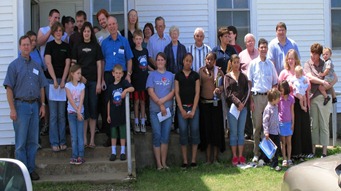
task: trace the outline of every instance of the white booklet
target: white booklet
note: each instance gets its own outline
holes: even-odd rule
[[[157,113],[157,115],[159,122],[161,122],[171,117],[171,113],[169,108],[166,108],[166,110],[167,114],[164,116],[163,117],[161,112]]]
[[[229,111],[234,117],[238,120],[240,113],[240,112],[234,103],[232,103]]]
[[[56,89],[55,89],[53,84],[50,84],[49,87],[49,100],[56,101],[66,101],[66,93],[65,88],[60,88],[60,86]]]

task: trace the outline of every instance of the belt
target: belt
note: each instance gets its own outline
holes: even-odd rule
[[[214,100],[209,100],[201,99],[201,101],[200,99],[201,103],[205,104],[214,103],[216,100],[217,102],[221,100],[220,99]]]
[[[184,104],[181,106],[186,107],[192,107],[194,105],[192,104]]]
[[[267,92],[263,93],[259,92],[253,92],[254,91],[250,92],[253,93],[251,94],[255,96],[258,95],[267,95]]]
[[[25,102],[30,104],[34,103],[38,101],[38,99],[27,100],[20,98],[16,98],[14,99],[22,102]]]

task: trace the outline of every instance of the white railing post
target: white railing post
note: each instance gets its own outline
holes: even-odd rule
[[[131,144],[130,121],[130,108],[129,97],[129,93],[127,93],[125,99],[126,118],[126,124],[127,148],[127,156],[128,164],[127,162],[128,168],[128,176],[131,176],[132,174],[132,155]]]
[[[332,119],[332,132],[333,146],[336,146],[337,130],[337,103],[333,104],[332,103],[333,108]]]

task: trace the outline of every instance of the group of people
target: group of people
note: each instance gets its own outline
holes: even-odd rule
[[[243,153],[245,133],[254,136],[254,153],[253,162],[268,161],[259,150],[259,143],[263,133],[267,139],[272,139],[282,151],[284,166],[293,164],[292,157],[314,156],[316,144],[323,144],[323,156],[325,156],[329,138],[328,126],[331,103],[328,93],[337,80],[330,57],[331,50],[316,43],[311,46],[311,57],[304,66],[300,66],[300,57],[297,45],[293,40],[286,37],[286,24],[281,22],[276,26],[276,38],[269,43],[263,38],[259,39],[257,48],[255,48],[255,37],[249,33],[244,37],[245,51],[236,43],[237,31],[235,26],[221,27],[218,31],[219,45],[212,49],[204,43],[205,33],[202,28],[196,28],[193,35],[195,43],[186,48],[179,40],[180,32],[178,26],[171,26],[168,34],[164,32],[166,25],[163,17],[156,17],[155,22],[156,34],[152,24],[147,22],[142,31],[138,26],[138,12],[133,9],[128,12],[128,31],[119,31],[117,20],[104,9],[98,10],[96,17],[101,27],[95,34],[93,25],[88,22],[85,11],[77,11],[75,20],[71,17],[63,17],[63,22],[59,23],[60,15],[58,10],[52,9],[49,14],[49,25],[39,29],[38,35],[30,31],[19,40],[20,56],[9,65],[4,83],[10,107],[10,116],[13,121],[16,138],[15,156],[27,166],[33,180],[39,179],[34,162],[38,146],[39,128],[39,116],[49,122],[49,137],[52,151],[57,152],[67,150],[65,132],[67,115],[72,141],[72,153],[70,164],[84,164],[84,147],[95,148],[95,130],[99,113],[103,122],[102,130],[106,132],[111,150],[110,161],[115,161],[118,155],[121,160],[126,160],[125,147],[126,130],[125,117],[125,99],[127,92],[131,93],[134,107],[134,124],[133,129],[135,133],[145,133],[147,117],[151,124],[153,137],[153,150],[158,170],[168,169],[167,158],[169,137],[173,121],[179,129],[181,150],[183,158],[182,168],[197,167],[197,149],[206,151],[206,163],[219,162],[219,152],[225,152],[225,132],[228,127],[233,165],[247,163]],[[277,152],[270,165],[280,171]],[[55,99],[56,91],[64,91],[66,96]],[[192,152],[190,163],[187,155],[187,147],[190,143]],[[88,126],[90,130],[90,140],[87,139]],[[120,139],[120,149],[115,147]],[[336,102],[335,93],[331,102]],[[324,61],[320,58],[322,52]]]

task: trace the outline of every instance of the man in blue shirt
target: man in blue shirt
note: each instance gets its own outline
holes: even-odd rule
[[[286,24],[282,22],[279,22],[276,26],[276,38],[275,38],[269,43],[269,47],[267,55],[267,58],[271,60],[275,66],[278,76],[280,73],[284,68],[285,57],[287,53],[290,49],[294,49],[297,53],[300,59],[300,54],[298,48],[298,47],[295,41],[291,39],[286,36],[287,30]]]
[[[31,59],[30,54],[32,47],[31,39],[25,35],[20,38],[19,43],[19,47],[22,54],[10,64],[3,84],[6,89],[7,97],[10,108],[10,118],[12,119],[15,133],[15,157],[24,163],[28,169],[32,180],[38,180],[39,176],[35,171],[35,159],[38,146],[39,122],[39,115],[41,118],[45,116],[45,94],[44,87],[48,84],[40,65]]]
[[[130,78],[132,73],[132,61],[133,55],[127,39],[118,33],[118,25],[117,20],[114,16],[109,16],[108,21],[108,28],[110,35],[102,42],[101,46],[104,58],[104,75],[102,75],[102,85],[108,86],[108,82],[113,83],[113,78],[111,72],[113,68],[116,64],[120,64],[122,67],[124,72],[125,78],[129,83],[131,82]]]

